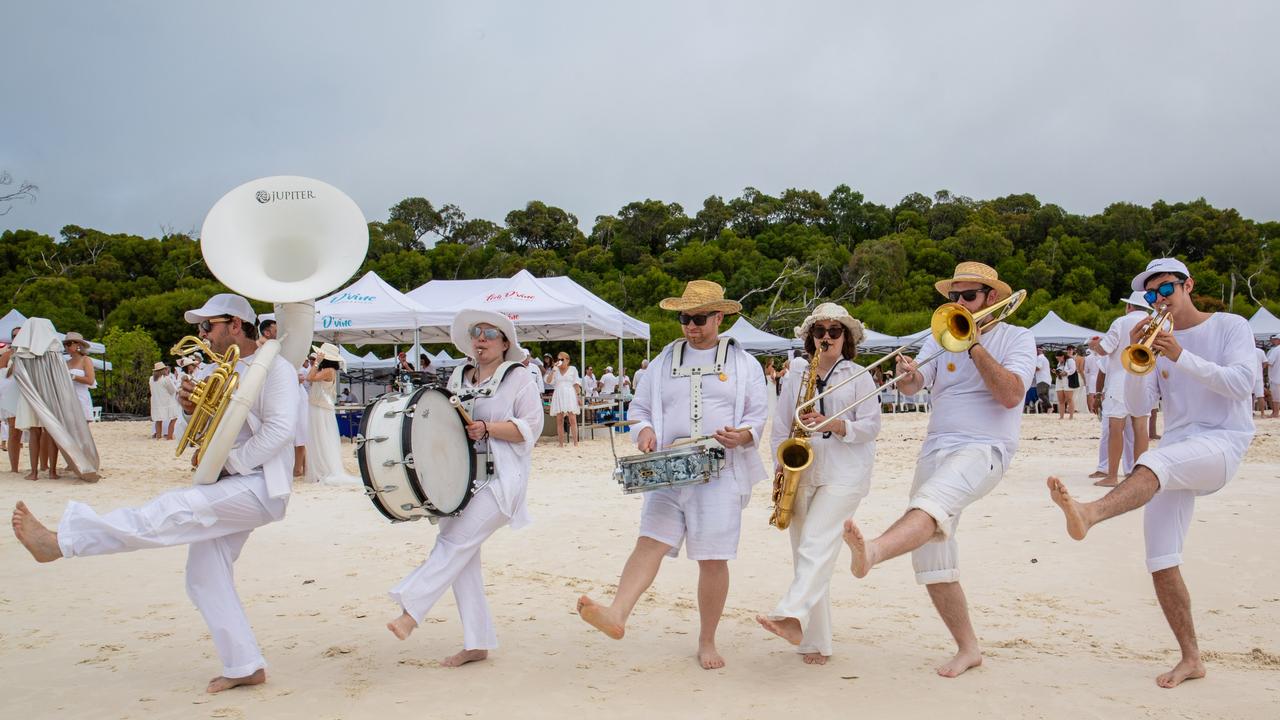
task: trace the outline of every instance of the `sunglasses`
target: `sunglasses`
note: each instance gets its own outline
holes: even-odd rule
[[[842,338],[844,332],[844,328],[841,324],[833,327],[826,327],[815,325],[810,329],[810,335],[816,339],[820,339],[827,337],[833,340]]]
[[[198,327],[202,331],[206,333],[211,332],[214,324],[223,323],[229,323],[232,318],[209,318],[201,321]]]
[[[953,302],[957,302],[962,299],[967,302],[973,302],[979,293],[986,293],[990,290],[985,289],[973,289],[962,291],[952,291],[948,292],[948,298]]]
[[[486,340],[493,341],[505,337],[501,330],[494,328],[482,328],[474,325],[469,331],[469,335],[474,339],[484,338]]]
[[[706,323],[711,314],[690,315],[685,313],[680,313],[678,316],[678,322],[682,325],[687,325],[691,322],[698,327],[703,327]]]
[[[1168,298],[1173,294],[1176,286],[1184,285],[1184,281],[1178,280],[1168,281],[1162,283],[1154,289],[1148,290],[1144,293],[1144,298],[1148,304],[1154,304],[1158,297]]]

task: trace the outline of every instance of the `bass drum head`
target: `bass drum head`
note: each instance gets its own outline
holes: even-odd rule
[[[449,401],[450,395],[447,391],[434,387],[426,387],[419,390],[415,399],[411,403],[414,407],[412,423],[404,429],[409,433],[418,483],[427,500],[441,515],[451,515],[460,511],[468,502],[476,474],[475,457],[461,417]]]

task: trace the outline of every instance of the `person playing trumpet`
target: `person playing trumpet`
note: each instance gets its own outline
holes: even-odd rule
[[[940,676],[955,677],[983,661],[959,579],[956,531],[961,511],[993,490],[1007,470],[1018,444],[1022,401],[1035,373],[1035,343],[1031,331],[1004,323],[988,325],[966,352],[944,352],[933,362],[921,365],[905,355],[898,356],[899,390],[910,395],[931,387],[933,409],[911,489],[908,510],[881,535],[868,541],[852,520],[845,522],[845,540],[853,554],[851,569],[855,577],[863,578],[879,563],[911,551],[917,583],[925,585],[937,611],[959,647],[955,656],[935,669]],[[951,278],[935,283],[936,290],[973,314],[1011,296],[1011,289],[990,266],[977,262],[961,262]],[[936,337],[930,337],[920,350],[920,357],[932,355],[941,348]]]
[[[855,363],[856,347],[864,336],[863,325],[837,303],[823,303],[795,331],[813,360],[805,372],[816,372],[816,393],[831,386],[831,393],[801,411],[803,425],[816,428],[809,436],[813,462],[802,472],[789,529],[793,553],[794,575],[789,589],[772,612],[755,618],[764,628],[793,644],[807,664],[824,665],[833,651],[829,592],[831,572],[839,551],[843,523],[854,514],[861,500],[868,494],[877,436],[881,426],[881,407],[876,399],[854,406],[855,399],[876,393],[872,375]],[[784,381],[770,432],[773,455],[776,461],[779,447],[792,432],[797,400],[806,381],[794,372]],[[775,475],[781,475],[781,465],[775,465]]]
[[[1158,258],[1132,280],[1133,290],[1145,292],[1145,299],[1159,311],[1169,310],[1174,332],[1159,329],[1149,344],[1156,355],[1154,370],[1141,375],[1125,373],[1125,399],[1134,417],[1144,417],[1161,397],[1166,411],[1166,430],[1160,446],[1139,455],[1132,473],[1103,497],[1087,504],[1076,501],[1058,477],[1047,478],[1051,498],[1065,516],[1068,536],[1082,541],[1094,525],[1143,506],[1147,570],[1152,576],[1155,594],[1182,653],[1178,664],[1155,680],[1160,687],[1173,688],[1185,680],[1204,677],[1206,670],[1198,648],[1187,589],[1180,572],[1183,545],[1191,523],[1196,497],[1220,491],[1235,474],[1255,433],[1250,403],[1254,381],[1254,338],[1245,318],[1227,312],[1207,313],[1197,309],[1191,296],[1195,283],[1184,263],[1172,258]],[[1147,324],[1138,324],[1129,335],[1134,344],[1147,335]]]

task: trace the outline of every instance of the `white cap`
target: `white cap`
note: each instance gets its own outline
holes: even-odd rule
[[[607,366],[606,368],[606,372],[611,372],[613,371],[613,367],[611,366]]]
[[[1152,309],[1150,305],[1145,298],[1145,292],[1142,290],[1134,290],[1129,297],[1122,301],[1127,304],[1148,310]]]
[[[1167,257],[1165,258],[1158,258],[1150,261],[1145,270],[1134,277],[1131,284],[1131,289],[1140,292],[1145,292],[1145,282],[1152,276],[1164,273],[1179,273],[1189,277],[1190,273],[1185,264],[1175,258]]]
[[[239,318],[250,323],[256,322],[256,315],[248,301],[240,295],[229,293],[223,293],[212,296],[201,308],[187,311],[184,316],[186,323],[197,324],[206,319],[227,315]]]

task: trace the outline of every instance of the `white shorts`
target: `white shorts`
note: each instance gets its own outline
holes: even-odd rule
[[[954,535],[961,513],[966,507],[990,492],[1001,480],[1004,470],[998,450],[992,445],[973,444],[939,450],[922,457],[918,460],[908,508],[921,510],[931,516],[937,524],[935,535],[929,542],[911,552],[917,583],[924,584],[958,581],[958,548]]]
[[[1280,402],[1280,379],[1276,379],[1271,382],[1270,394],[1272,401]]]
[[[1102,413],[1103,417],[1127,418],[1131,416],[1123,395],[1119,395],[1108,393],[1103,396]]]
[[[1265,396],[1265,392],[1264,383],[1259,379],[1256,383],[1254,389],[1254,394],[1253,392],[1255,398],[1262,398]]]
[[[731,560],[736,558],[741,528],[741,514],[751,496],[739,494],[732,470],[725,468],[710,483],[674,488],[663,488],[645,493],[639,531],[639,536],[651,538],[671,547],[668,557],[678,557],[681,543],[687,543],[686,556],[692,560]]]
[[[1240,459],[1229,453],[1225,444],[1210,436],[1189,438],[1148,451],[1138,458],[1135,464],[1147,467],[1157,478],[1160,488],[1144,509],[1144,531],[1147,570],[1152,573],[1180,565],[1183,546],[1190,524],[1196,496],[1209,494],[1220,490],[1238,469]]]

